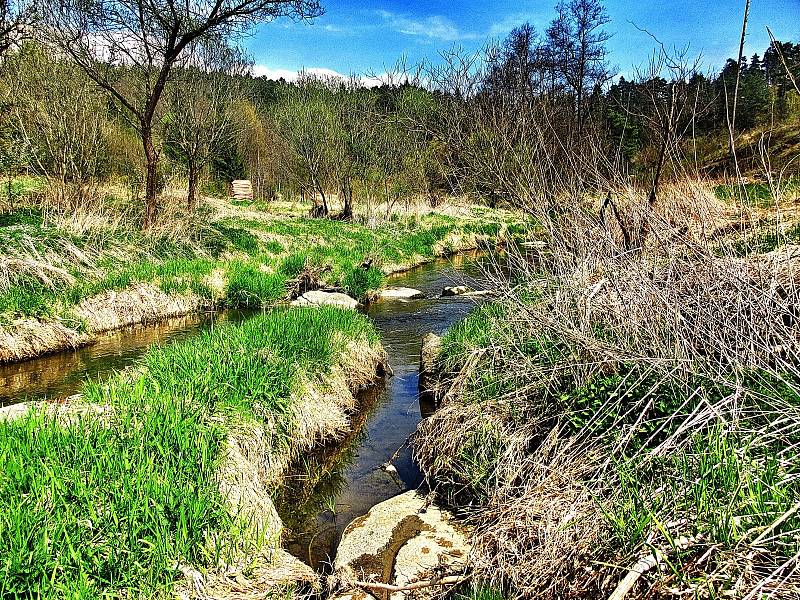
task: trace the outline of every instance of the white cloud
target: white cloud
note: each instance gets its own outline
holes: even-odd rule
[[[265,65],[255,65],[252,69],[253,76],[258,77],[263,76],[269,79],[277,80],[282,78],[288,82],[294,82],[298,80],[301,73],[311,74],[323,77],[329,77],[347,79],[347,77],[335,70],[323,67],[318,67],[308,68],[298,71],[294,71],[289,69],[269,67]],[[383,72],[378,74],[372,73],[360,76],[359,78],[363,86],[370,88],[385,85],[397,85],[402,82],[395,73]]]
[[[324,77],[346,78],[346,76],[332,69],[321,67],[315,67],[305,68],[301,70],[293,70],[281,68],[274,68],[264,65],[257,64],[253,66],[252,73],[255,77],[259,77],[263,76],[269,79],[277,80],[282,78],[287,81],[292,82],[297,80],[302,72],[313,75]]]
[[[525,16],[520,14],[516,15],[510,15],[498,22],[493,23],[490,27],[487,35],[492,38],[505,37],[510,33],[512,29],[521,25],[527,20]]]
[[[396,31],[403,34],[450,42],[454,41],[475,39],[479,36],[474,33],[460,31],[454,23],[445,17],[438,15],[430,16],[423,19],[415,19],[383,10],[376,13],[383,18],[387,25]]]

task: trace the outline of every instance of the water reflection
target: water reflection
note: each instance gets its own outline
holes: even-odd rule
[[[222,322],[238,322],[248,317],[253,312],[239,311],[226,311],[222,313],[206,313],[168,319],[155,325],[135,326],[104,334],[92,345],[73,351],[56,353],[18,363],[0,364],[0,406],[28,400],[61,398],[78,392],[83,382],[132,365],[152,344],[161,344],[186,338]]]

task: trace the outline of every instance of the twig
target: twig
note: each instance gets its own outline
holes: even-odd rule
[[[656,548],[653,553],[641,559],[634,564],[624,579],[620,582],[611,595],[608,600],[623,600],[626,595],[633,587],[641,576],[645,573],[656,567],[666,559],[665,554]],[[694,544],[696,539],[682,537],[675,541],[673,548],[677,549],[684,550]]]
[[[356,581],[352,583],[357,587],[393,592],[397,592],[408,591],[444,585],[457,585],[468,580],[468,576],[463,575],[461,576],[449,576],[437,579],[426,580],[409,584],[403,586],[374,582]]]

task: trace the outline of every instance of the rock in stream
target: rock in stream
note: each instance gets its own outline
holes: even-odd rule
[[[425,298],[425,293],[416,289],[405,287],[394,287],[385,289],[380,292],[380,299],[405,300],[420,299]]]
[[[428,333],[423,337],[421,347],[420,355],[419,378],[418,384],[420,408],[423,417],[429,416],[435,411],[437,402],[437,393],[438,375],[436,362],[441,349],[442,340],[439,336],[433,333]]]
[[[453,524],[452,517],[448,512],[427,503],[425,497],[412,490],[375,505],[367,514],[352,521],[343,532],[334,563],[334,572],[345,586],[352,581],[387,583],[402,586],[429,579],[433,576],[459,575],[465,571],[471,548],[464,529]],[[388,594],[373,590],[374,596],[386,598]],[[403,598],[403,592],[395,592],[390,597]]]
[[[291,303],[294,306],[316,306],[329,305],[338,306],[346,308],[355,309],[359,306],[359,302],[353,298],[343,293],[337,292],[328,292],[317,290],[306,292]]]
[[[484,297],[495,296],[496,292],[489,290],[475,290],[467,286],[449,286],[442,289],[441,297],[467,296],[470,297]]]

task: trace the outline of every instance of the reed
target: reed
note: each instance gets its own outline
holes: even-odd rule
[[[721,202],[706,186],[687,182],[662,196],[660,208],[644,209],[633,194],[620,211],[620,221],[603,221],[587,200],[538,215],[538,242],[512,256],[513,274],[504,299],[478,310],[445,336],[440,363],[444,377],[443,408],[419,426],[414,452],[431,484],[475,526],[477,578],[516,597],[556,598],[673,596],[759,598],[794,598],[798,593],[800,465],[796,456],[800,441],[800,348],[794,307],[799,303],[797,250],[783,238],[767,254],[750,245],[743,256],[730,250],[753,230],[750,205]],[[638,228],[642,222],[649,233],[642,246],[629,248],[620,227]]]

